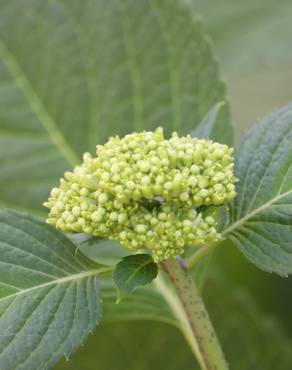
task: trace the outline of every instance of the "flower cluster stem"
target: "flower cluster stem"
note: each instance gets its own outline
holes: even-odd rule
[[[182,331],[196,356],[202,370],[228,370],[228,367],[212,324],[203,302],[197,289],[182,260],[176,259],[170,259],[160,263],[161,266],[171,280],[174,290],[169,290],[169,288],[165,283],[161,277],[159,279],[157,283],[158,287],[170,305],[181,326]]]

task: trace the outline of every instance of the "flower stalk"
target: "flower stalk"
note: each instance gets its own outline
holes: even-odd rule
[[[195,284],[184,265],[182,260],[178,259],[169,259],[160,263],[161,267],[167,275],[171,282],[174,289],[170,289],[169,285],[167,285],[164,278],[160,276],[156,283],[163,296],[170,305],[174,314],[178,320],[182,331],[203,370],[228,370],[228,366],[223,353],[214,329],[201,297]]]

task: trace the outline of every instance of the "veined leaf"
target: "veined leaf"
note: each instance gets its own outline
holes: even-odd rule
[[[152,280],[156,278],[158,271],[157,264],[155,264],[150,254],[137,254],[124,257],[121,262],[118,263],[114,272],[113,278],[116,285],[118,289],[118,296],[117,303],[125,296],[131,294],[134,290],[140,286],[143,286],[152,282]]]
[[[177,326],[177,322],[169,306],[155,287],[151,284],[147,286],[139,286],[129,295],[124,297],[119,304],[115,304],[117,299],[117,287],[112,278],[108,278],[102,277],[101,282],[103,305],[103,320],[110,322],[113,321],[144,320],[162,321]],[[102,263],[112,265],[116,265],[121,259],[129,254],[124,248],[114,241],[96,240],[93,239],[81,244],[77,244],[79,249],[88,257],[98,263]]]
[[[220,121],[220,119],[225,119],[226,104],[228,104],[224,101],[216,104],[206,115],[195,129],[191,131],[191,136],[194,137],[205,139],[210,139],[216,137],[216,130],[219,129],[219,131],[221,126]]]
[[[72,352],[85,340],[89,333],[93,331],[100,316],[100,288],[97,276],[102,270],[101,266],[93,263],[76,251],[76,247],[65,237],[51,227],[29,217],[3,210],[0,213],[0,364],[1,370],[49,369],[63,356],[69,357]]]
[[[136,288],[130,295],[124,297],[119,304],[115,304],[117,299],[117,288],[112,278],[105,278],[103,277],[101,281],[103,304],[103,318],[106,322],[109,321],[148,320],[161,321],[177,326],[177,323],[172,313],[170,308],[159,292],[151,285]],[[88,257],[99,263],[112,265],[116,265],[121,259],[129,254],[118,242],[107,240],[95,240],[93,239],[78,245],[78,248]]]
[[[251,129],[243,139],[237,151],[235,168],[237,176],[240,180],[237,187],[238,194],[231,208],[231,224],[224,232],[240,249],[245,255],[249,259],[264,270],[284,275],[292,272],[292,158],[292,106],[290,105],[271,114],[255,127]]]
[[[91,238],[91,239],[78,245],[78,248],[89,258],[95,261],[104,265],[115,265],[120,262],[122,258],[130,254],[130,252],[120,245],[118,241],[110,240],[96,240],[95,238]]]
[[[27,209],[40,212],[42,203],[47,197],[50,188],[55,185],[65,170],[79,162],[84,151],[94,151],[96,144],[104,142],[111,134],[125,134],[134,130],[152,129],[163,125],[167,134],[174,129],[183,134],[188,133],[196,126],[213,106],[226,98],[225,87],[219,77],[217,63],[200,21],[196,20],[188,6],[183,6],[177,0],[91,0],[86,2],[63,0],[11,0],[1,3],[0,27],[0,202],[7,207]],[[229,113],[227,108],[215,134],[215,139],[222,142],[230,142],[232,138]]]

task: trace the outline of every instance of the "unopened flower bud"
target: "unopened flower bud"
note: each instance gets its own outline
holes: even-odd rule
[[[237,180],[233,174],[232,148],[207,140],[196,139],[189,136],[180,137],[174,132],[169,140],[164,138],[162,129],[158,128],[155,132],[145,132],[129,134],[123,138],[111,137],[107,143],[96,147],[97,157],[92,157],[88,152],[83,155],[83,163],[71,172],[66,172],[64,178],[60,180],[60,187],[52,189],[49,199],[44,205],[51,209],[47,222],[66,232],[88,233],[103,238],[118,240],[123,246],[131,250],[146,248],[150,249],[156,262],[182,254],[188,245],[199,245],[220,240],[220,234],[217,230],[218,218],[212,209],[236,197],[235,186]]]

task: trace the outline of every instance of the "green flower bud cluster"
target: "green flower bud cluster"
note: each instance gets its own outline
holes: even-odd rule
[[[112,136],[106,144],[97,146],[97,158],[85,152],[83,163],[75,168],[73,172],[65,172],[65,179],[61,179],[59,188],[52,189],[50,198],[44,205],[51,209],[47,222],[55,224],[57,228],[65,232],[78,232],[95,235],[102,238],[115,239],[128,249],[137,250],[145,247],[151,250],[156,262],[182,254],[187,245],[198,245],[219,240],[220,236],[216,228],[217,224],[215,213],[206,215],[200,209],[210,205],[220,205],[236,196],[234,183],[238,180],[233,176],[233,167],[232,148],[207,140],[194,139],[189,136],[180,138],[175,132],[169,140],[164,139],[162,129],[158,129],[154,132],[133,133],[122,138]]]

